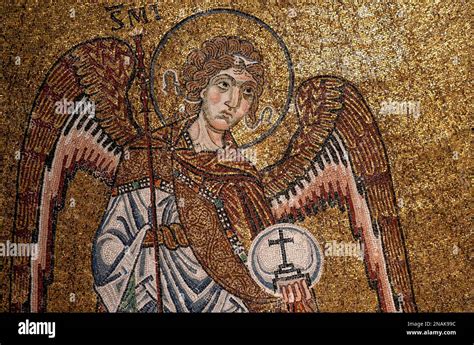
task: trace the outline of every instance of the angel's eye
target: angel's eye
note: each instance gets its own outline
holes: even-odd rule
[[[253,98],[254,94],[254,89],[250,87],[247,87],[243,89],[243,92],[245,96],[252,96]]]
[[[230,86],[230,83],[227,81],[220,81],[217,85],[220,89],[224,90],[228,90]]]

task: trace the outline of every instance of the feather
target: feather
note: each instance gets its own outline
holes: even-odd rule
[[[13,236],[15,242],[37,242],[39,249],[37,260],[30,262],[20,258],[14,258],[12,264],[12,281],[10,295],[11,311],[45,311],[44,293],[46,286],[51,280],[52,276],[55,221],[58,211],[63,207],[68,181],[72,179],[78,168],[84,170],[103,180],[108,184],[112,184],[122,151],[121,148],[133,139],[139,131],[138,125],[133,121],[132,111],[127,98],[127,93],[135,74],[135,56],[128,43],[112,38],[100,38],[77,45],[62,56],[52,67],[39,90],[34,103],[22,148],[18,171],[17,192],[19,196],[16,203]],[[93,102],[95,109],[93,116],[76,111],[57,111],[58,102]]]
[[[330,206],[337,206],[341,209],[347,209],[351,227],[356,237],[360,237],[364,244],[366,268],[369,280],[377,291],[381,310],[391,312],[397,311],[414,312],[416,308],[403,235],[397,212],[392,180],[389,169],[389,163],[378,127],[370,110],[362,96],[352,84],[340,78],[328,76],[322,76],[308,79],[299,87],[296,99],[300,128],[296,132],[282,158],[272,165],[261,170],[266,197],[271,201],[273,214],[278,222],[300,220]],[[401,296],[404,303],[398,303]]]

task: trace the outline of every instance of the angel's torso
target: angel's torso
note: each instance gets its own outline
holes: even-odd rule
[[[231,162],[220,162],[215,151],[197,151],[187,130],[189,122],[166,127],[154,132],[152,141],[154,180],[160,249],[161,281],[166,285],[162,292],[162,299],[165,309],[172,311],[248,311],[247,307],[238,296],[243,294],[264,302],[266,298],[252,280],[245,265],[246,251],[253,237],[260,229],[251,229],[244,216],[242,207],[231,210],[227,209],[232,200],[243,203],[237,194],[244,188],[258,192],[259,203],[263,203],[265,211],[256,216],[263,219],[253,223],[270,225],[272,221],[270,209],[266,208],[262,190],[258,189],[258,173],[248,161]],[[126,272],[132,279],[116,282],[103,285],[104,279],[96,279],[96,289],[103,298],[111,300],[108,310],[127,310],[126,296],[136,296],[131,299],[134,310],[145,311],[153,307],[154,273],[154,248],[143,245],[147,224],[151,224],[150,213],[150,195],[148,153],[146,140],[141,139],[130,145],[119,166],[108,209],[98,233],[95,247],[96,263],[102,260],[102,254],[112,251],[100,242],[110,237],[110,232],[120,231],[119,235],[127,238],[127,249],[112,241],[108,247],[121,248],[120,255],[133,255],[128,259],[123,259],[123,264],[136,262],[136,267],[101,267],[96,272]],[[246,275],[238,282],[228,277]],[[218,264],[221,260],[228,261],[229,268]],[[213,248],[211,256],[207,255],[210,244]],[[110,264],[120,262],[109,259]]]

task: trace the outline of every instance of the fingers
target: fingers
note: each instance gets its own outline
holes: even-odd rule
[[[300,280],[287,281],[279,285],[279,289],[281,293],[283,301],[285,302],[287,307],[287,311],[291,313],[294,312],[313,312],[317,310],[312,305],[312,301],[313,297],[310,289],[305,279],[298,279]]]
[[[285,286],[281,286],[280,288],[281,290],[283,299],[285,303],[289,303],[288,301],[288,297],[287,293],[286,288]]]
[[[306,300],[310,300],[312,298],[311,293],[307,284],[305,280],[302,280],[298,282],[303,291],[304,297]]]
[[[280,288],[282,293],[283,299],[285,302],[286,303],[294,303],[295,299],[295,296],[293,291],[291,285],[287,285],[289,286],[281,286],[281,288]]]
[[[296,302],[300,302],[305,300],[307,301],[312,299],[311,293],[306,281],[304,280],[299,280],[291,283],[287,285],[280,286],[280,290],[282,295],[283,300],[287,303],[291,304]]]
[[[287,286],[288,302],[292,304],[293,303],[295,302],[295,298],[293,290],[291,285],[289,286]]]
[[[292,289],[294,292],[295,300],[298,302],[302,301],[302,291],[298,282],[296,282],[292,285]]]

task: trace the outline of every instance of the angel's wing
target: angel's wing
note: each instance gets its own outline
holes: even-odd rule
[[[76,46],[61,57],[51,69],[40,88],[34,103],[22,147],[17,182],[17,195],[13,241],[19,243],[37,243],[38,252],[37,259],[15,258],[12,263],[10,302],[12,311],[42,311],[45,307],[43,296],[46,286],[52,279],[54,233],[57,211],[63,207],[67,183],[74,175],[77,169],[85,169],[111,185],[121,156],[122,147],[132,140],[139,130],[132,116],[132,110],[127,98],[128,89],[135,75],[136,59],[131,47],[125,42],[112,38],[99,38]]]
[[[360,237],[364,244],[364,254],[366,269],[371,286],[377,289],[381,310],[413,312],[416,310],[403,236],[398,215],[388,160],[378,128],[369,108],[363,98],[354,86],[340,78],[329,76],[320,76],[308,80],[300,86],[297,94],[296,103],[300,127],[292,138],[282,159],[262,171],[264,185],[267,197],[271,200],[273,213],[278,222],[293,222],[314,214],[329,205],[338,205],[343,209],[347,208],[351,226],[355,236]]]

